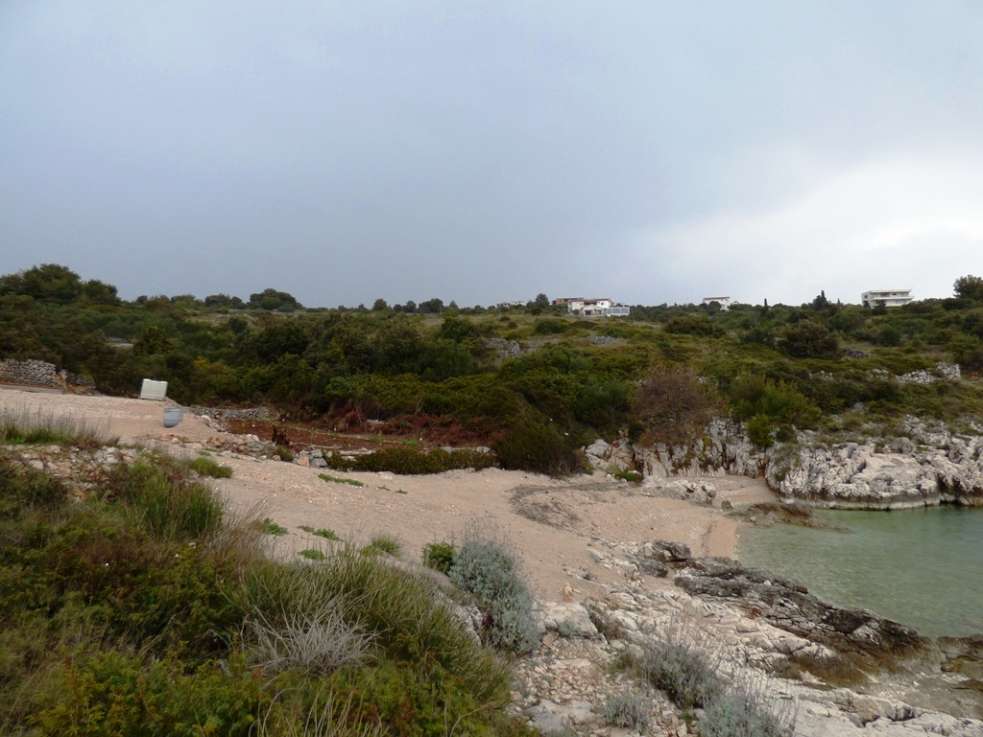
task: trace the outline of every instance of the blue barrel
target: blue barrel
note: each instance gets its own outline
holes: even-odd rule
[[[163,423],[164,427],[169,428],[177,426],[181,422],[183,415],[182,409],[178,407],[165,408]]]

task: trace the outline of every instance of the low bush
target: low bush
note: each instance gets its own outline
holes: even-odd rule
[[[765,685],[745,679],[741,679],[707,704],[698,722],[701,737],[793,737],[797,715],[794,702],[788,701],[776,706]]]
[[[188,675],[180,664],[170,660],[148,661],[137,655],[112,650],[69,660],[51,675],[50,686],[38,698],[41,707],[31,720],[44,735],[83,735],[87,737],[116,737],[120,735],[166,735],[176,737],[200,737],[204,735],[221,735],[225,737],[249,737],[255,732],[258,712],[270,699],[263,691],[262,676],[246,667],[241,658],[233,658],[224,669],[214,664],[203,665]]]
[[[344,484],[356,487],[364,487],[364,483],[360,481],[331,475],[329,474],[321,473],[317,475],[322,480],[329,483],[337,483]]]
[[[53,510],[65,503],[68,498],[68,490],[61,482],[48,475],[28,467],[20,467],[6,460],[0,454],[0,519],[14,517],[26,510],[38,509],[43,510]]]
[[[722,692],[723,683],[718,673],[718,664],[707,652],[688,643],[667,638],[666,640],[653,640],[644,648],[640,664],[642,672],[652,685],[662,690],[680,709],[691,709],[705,706]],[[679,637],[679,632],[669,634],[670,638]]]
[[[298,555],[306,559],[314,561],[323,561],[327,559],[325,552],[319,549],[309,548],[298,551]]]
[[[188,468],[203,477],[216,478],[230,478],[233,473],[231,468],[220,464],[206,456],[200,456],[188,463]]]
[[[370,543],[361,549],[362,555],[383,555],[398,556],[401,550],[401,543],[395,538],[389,535],[377,535],[371,539]]]
[[[341,540],[333,530],[326,528],[315,528],[308,526],[300,526],[300,529],[313,535],[321,537],[328,540],[335,541]]]
[[[445,542],[435,542],[425,546],[423,550],[423,564],[427,567],[438,571],[445,574],[448,574],[453,565],[456,555],[456,549],[453,544]]]
[[[342,667],[360,665],[367,657],[373,638],[354,623],[346,621],[342,608],[335,598],[320,599],[309,611],[293,611],[286,609],[271,614],[257,609],[247,618],[242,635],[251,662],[274,673],[295,667],[314,674],[328,674]]]
[[[280,525],[270,518],[264,518],[259,524],[260,531],[264,534],[275,536],[281,536],[287,534],[288,529]]]
[[[294,459],[294,454],[288,446],[284,445],[277,445],[273,453],[274,456],[285,462],[292,462]]]
[[[152,460],[144,459],[130,465],[120,465],[113,473],[107,483],[109,495],[122,501],[138,511],[145,526],[157,537],[168,539],[193,538],[217,531],[222,521],[222,504],[208,487],[185,478],[178,464],[159,457]]]
[[[474,529],[469,531],[455,557],[448,575],[456,585],[475,596],[485,616],[484,639],[495,647],[520,653],[532,651],[539,644],[539,634],[532,608],[533,600],[520,569],[518,559],[505,543],[488,537]]]
[[[629,729],[635,732],[643,734],[647,731],[651,721],[652,702],[639,692],[630,690],[612,694],[606,699],[602,707],[602,714],[606,723],[611,726]]]
[[[533,420],[519,420],[493,447],[503,468],[527,470],[546,474],[559,475],[571,473],[579,469],[580,464],[570,442],[553,426],[543,421]]]
[[[407,475],[432,474],[455,469],[481,469],[495,465],[494,455],[485,452],[463,449],[457,449],[449,451],[442,449],[424,450],[407,446],[399,446],[379,449],[371,453],[347,458],[337,453],[330,454],[326,459],[328,466],[336,470],[351,471],[387,472]]]

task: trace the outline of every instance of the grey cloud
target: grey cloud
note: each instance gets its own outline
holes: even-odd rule
[[[821,288],[846,298],[885,271],[924,294],[944,293],[956,274],[983,270],[983,233],[960,194],[973,189],[983,124],[983,13],[970,2],[785,3],[479,3],[177,2],[165,4],[8,0],[0,9],[0,271],[53,260],[118,284],[125,294],[225,291],[242,294],[270,285],[292,291],[305,303],[327,305],[440,296],[467,304],[559,292],[603,292],[632,303],[689,300],[713,290],[802,302]],[[944,174],[933,191],[885,199],[877,176],[853,186],[847,172],[886,170],[912,160]],[[892,232],[875,260],[851,257],[866,234]],[[911,243],[933,243],[947,258],[913,260]],[[925,213],[898,231],[897,208]],[[833,221],[828,240],[813,238]],[[803,205],[819,196],[828,209]],[[837,213],[849,195],[849,218]],[[957,204],[939,209],[935,197]]]

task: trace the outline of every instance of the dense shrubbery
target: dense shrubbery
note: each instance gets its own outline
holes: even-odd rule
[[[467,439],[496,446],[506,467],[561,473],[578,467],[571,450],[600,435],[611,438],[630,423],[637,385],[657,366],[678,366],[708,381],[702,386],[753,426],[761,442],[796,427],[819,426],[824,415],[839,414],[862,402],[871,416],[887,420],[908,413],[942,416],[983,413],[983,389],[978,382],[939,385],[931,390],[897,384],[890,376],[932,367],[941,360],[957,360],[969,375],[983,370],[983,315],[977,277],[965,277],[956,284],[957,299],[920,301],[893,311],[832,303],[822,294],[806,306],[732,305],[728,311],[686,305],[635,307],[630,320],[600,321],[562,317],[540,301],[502,315],[444,305],[438,298],[389,308],[384,302],[373,309],[304,310],[289,294],[267,289],[245,300],[218,294],[201,301],[187,295],[120,301],[110,285],[84,280],[63,267],[48,265],[0,279],[0,358],[38,358],[95,381],[98,390],[113,394],[134,392],[145,375],[169,381],[169,395],[184,403],[268,403],[297,418],[324,418],[332,425],[362,428],[366,420],[387,420],[387,428],[414,427],[413,420],[425,418],[428,427],[455,425]],[[668,440],[679,434],[680,407],[670,406],[634,424]],[[764,379],[773,387],[761,400],[749,400],[739,383],[745,374]],[[585,340],[588,335],[616,336],[618,344]],[[501,338],[519,343],[503,353]],[[748,413],[748,402],[766,405]]]
[[[389,472],[408,475],[439,473],[445,471],[459,469],[479,469],[491,467],[495,462],[494,456],[488,453],[469,449],[451,450],[438,449],[426,450],[409,446],[381,448],[371,453],[349,457],[334,452],[325,459],[329,467],[340,471],[358,471]]]
[[[336,735],[443,737],[449,722],[468,734],[524,734],[502,711],[509,699],[507,672],[492,652],[475,644],[434,590],[435,584],[345,547],[322,555],[322,562],[287,565],[265,559],[255,544],[255,525],[229,526],[207,489],[180,475],[186,464],[155,457],[152,464],[142,463],[113,472],[87,501],[72,501],[63,485],[16,462],[0,461],[0,732],[11,737],[72,734],[87,737],[125,735],[250,735],[280,737],[302,734],[313,716]],[[178,521],[161,524],[159,509],[167,509]]]

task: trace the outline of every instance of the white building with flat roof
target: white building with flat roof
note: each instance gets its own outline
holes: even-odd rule
[[[872,308],[877,307],[893,308],[903,306],[913,301],[910,289],[894,289],[890,290],[873,290],[862,292],[862,303],[864,307]]]
[[[568,313],[584,316],[622,317],[630,315],[630,307],[616,303],[611,298],[596,298],[568,297],[553,300],[553,305],[566,306]]]
[[[702,298],[702,306],[708,306],[715,302],[719,304],[722,310],[728,310],[733,302],[732,298],[728,296],[711,296]]]

